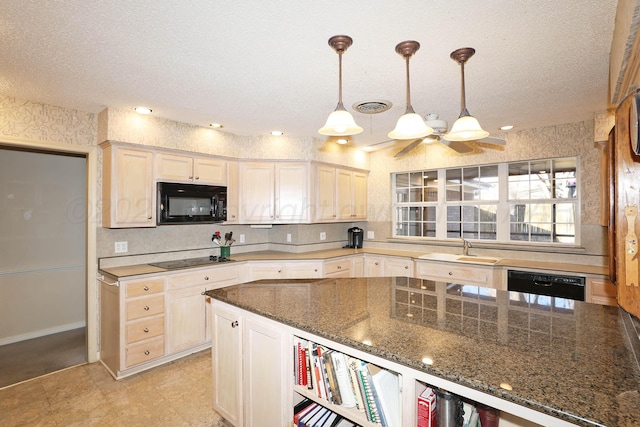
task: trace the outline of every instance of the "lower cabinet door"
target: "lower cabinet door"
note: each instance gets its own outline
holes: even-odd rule
[[[166,304],[168,352],[171,354],[201,345],[207,342],[207,333],[206,329],[207,319],[206,300],[203,294],[204,287],[194,287],[185,289],[167,292]]]
[[[283,363],[284,357],[282,349],[282,334],[274,327],[249,318],[245,318],[244,333],[244,385],[245,427],[285,426],[286,422],[284,413],[285,403],[283,391]]]
[[[225,309],[214,301],[212,305],[212,357],[213,379],[213,408],[235,427],[241,427],[243,422],[242,411],[243,404],[242,399],[243,395],[242,380],[242,320],[239,314]]]

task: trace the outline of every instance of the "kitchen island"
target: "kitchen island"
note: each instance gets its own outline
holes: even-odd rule
[[[415,425],[415,393],[410,385],[417,381],[454,392],[461,396],[542,425],[640,426],[639,368],[632,349],[638,344],[630,340],[625,328],[630,324],[627,314],[616,308],[563,299],[457,284],[401,277],[384,278],[264,280],[207,291],[213,302],[214,335],[213,339],[214,391],[221,381],[235,381],[248,387],[256,386],[246,375],[261,375],[245,366],[234,371],[245,378],[232,378],[232,369],[216,377],[216,364],[232,346],[250,361],[252,350],[261,364],[266,356],[276,373],[264,387],[278,387],[260,391],[280,396],[276,426],[293,416],[292,406],[304,393],[292,385],[293,368],[291,347],[295,336],[312,340],[402,374],[403,387],[402,406],[403,426]],[[213,401],[216,408],[237,425],[251,425],[251,389],[244,394],[236,389],[236,409],[246,414],[225,414]],[[230,345],[220,337],[226,337],[226,319],[236,331],[243,331],[242,318],[259,326],[260,335],[244,332],[244,339]],[[260,336],[270,338],[274,345],[271,349],[258,347]],[[229,318],[228,312],[240,317]]]

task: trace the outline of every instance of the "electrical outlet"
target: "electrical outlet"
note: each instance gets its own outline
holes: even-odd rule
[[[240,234],[239,239],[239,243],[245,243],[245,236],[244,234]]]
[[[374,239],[375,234],[374,231],[367,231],[367,239]]]
[[[128,252],[128,242],[126,241],[122,241],[120,242],[115,242],[115,253],[124,253]]]
[[[286,241],[289,243],[293,242],[292,241],[292,237],[291,233],[287,233],[286,236]]]
[[[326,232],[320,232],[320,240],[322,241],[326,240]]]

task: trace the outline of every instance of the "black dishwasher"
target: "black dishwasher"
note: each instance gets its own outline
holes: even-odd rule
[[[585,277],[560,275],[536,272],[508,270],[508,290],[513,291],[557,297],[581,301],[585,301]]]

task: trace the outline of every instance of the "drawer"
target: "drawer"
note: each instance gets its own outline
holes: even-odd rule
[[[158,337],[125,347],[125,363],[127,367],[129,367],[161,357],[164,355],[164,337]]]
[[[128,344],[150,338],[163,335],[164,333],[164,316],[157,316],[159,317],[147,318],[132,322],[128,322],[126,325],[126,343]]]
[[[153,296],[131,300],[126,302],[126,319],[127,321],[164,313],[164,295]]]
[[[493,271],[485,268],[479,267],[462,266],[451,263],[425,262],[417,262],[417,274],[419,278],[426,279],[441,279],[444,281],[453,281],[468,284],[491,285],[493,278]]]
[[[126,283],[126,297],[136,297],[144,295],[158,293],[164,290],[164,278],[155,278],[142,281],[138,281],[129,283]]]
[[[615,286],[608,280],[604,279],[591,279],[591,292],[592,296],[596,296],[616,299],[617,295],[617,291]]]
[[[215,288],[239,283],[239,268],[236,266],[220,266],[220,267],[201,269],[184,273],[169,275],[167,278],[167,288],[171,290],[185,288],[198,285],[207,285],[207,288]]]
[[[341,260],[337,260],[329,261],[325,262],[324,267],[324,272],[326,276],[330,275],[334,273],[349,271],[351,266],[351,259],[343,259]]]

